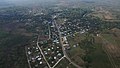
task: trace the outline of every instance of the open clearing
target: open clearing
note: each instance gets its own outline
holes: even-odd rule
[[[103,43],[105,43],[103,47],[104,47],[106,51],[109,55],[112,65],[113,63],[114,68],[120,68],[120,36],[119,38],[120,34],[119,36],[120,32],[118,29],[113,29],[115,30],[112,30],[110,34],[105,34],[101,35],[104,37],[102,37],[103,39]]]
[[[77,68],[75,67],[65,58],[60,61],[60,63],[54,68]]]
[[[90,55],[89,53],[89,58],[93,61],[90,63],[90,67],[93,68],[112,68],[111,64],[106,53],[104,51],[102,47],[102,41],[99,37],[95,37],[95,45],[93,47],[95,48],[95,52],[94,50]],[[85,57],[85,50],[80,47],[79,45],[76,47],[73,46],[77,44],[77,43],[81,43],[82,42],[80,41],[85,39],[85,34],[80,35],[82,34],[76,34],[75,37],[68,37],[68,41],[71,47],[71,48],[68,52],[69,57],[70,55],[71,60],[72,60],[79,65],[83,66],[84,67],[85,62],[82,58],[84,55]]]

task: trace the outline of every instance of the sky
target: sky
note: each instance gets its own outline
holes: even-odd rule
[[[2,1],[15,3],[24,3],[24,2],[28,3],[32,3],[33,1],[33,3],[36,2],[42,2],[53,1],[57,1],[55,0],[0,0]]]
[[[16,5],[35,5],[43,3],[46,4],[54,2],[59,1],[60,1],[62,0],[0,0],[0,6],[1,4],[4,5],[4,4],[7,5],[5,3]],[[116,5],[120,4],[120,0],[63,0],[66,1],[95,1],[99,3],[103,3],[104,2],[112,4],[116,4]],[[47,2],[48,3],[46,3],[46,2]]]
[[[50,2],[59,1],[57,0],[0,0],[0,4],[7,3],[16,5],[20,5],[31,4],[37,4],[41,3]]]

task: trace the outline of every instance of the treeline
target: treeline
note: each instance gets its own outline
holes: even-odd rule
[[[91,10],[87,9],[75,8],[67,8],[69,9],[65,9],[61,12],[62,14],[61,13],[60,18],[66,18],[72,20],[76,19],[80,19],[86,14],[92,12]]]

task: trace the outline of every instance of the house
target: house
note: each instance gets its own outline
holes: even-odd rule
[[[29,56],[31,53],[29,50],[28,52]]]
[[[38,64],[42,64],[43,62],[42,61]]]

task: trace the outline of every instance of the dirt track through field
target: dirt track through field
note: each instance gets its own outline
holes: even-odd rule
[[[118,50],[120,50],[119,46],[111,44],[111,43],[102,37],[101,37],[103,41],[103,48],[106,53],[107,54],[110,61],[113,67],[114,68],[120,68],[119,66],[120,66],[120,65],[117,65],[116,64],[116,60],[114,59],[119,59],[116,57],[120,57],[120,51]]]

